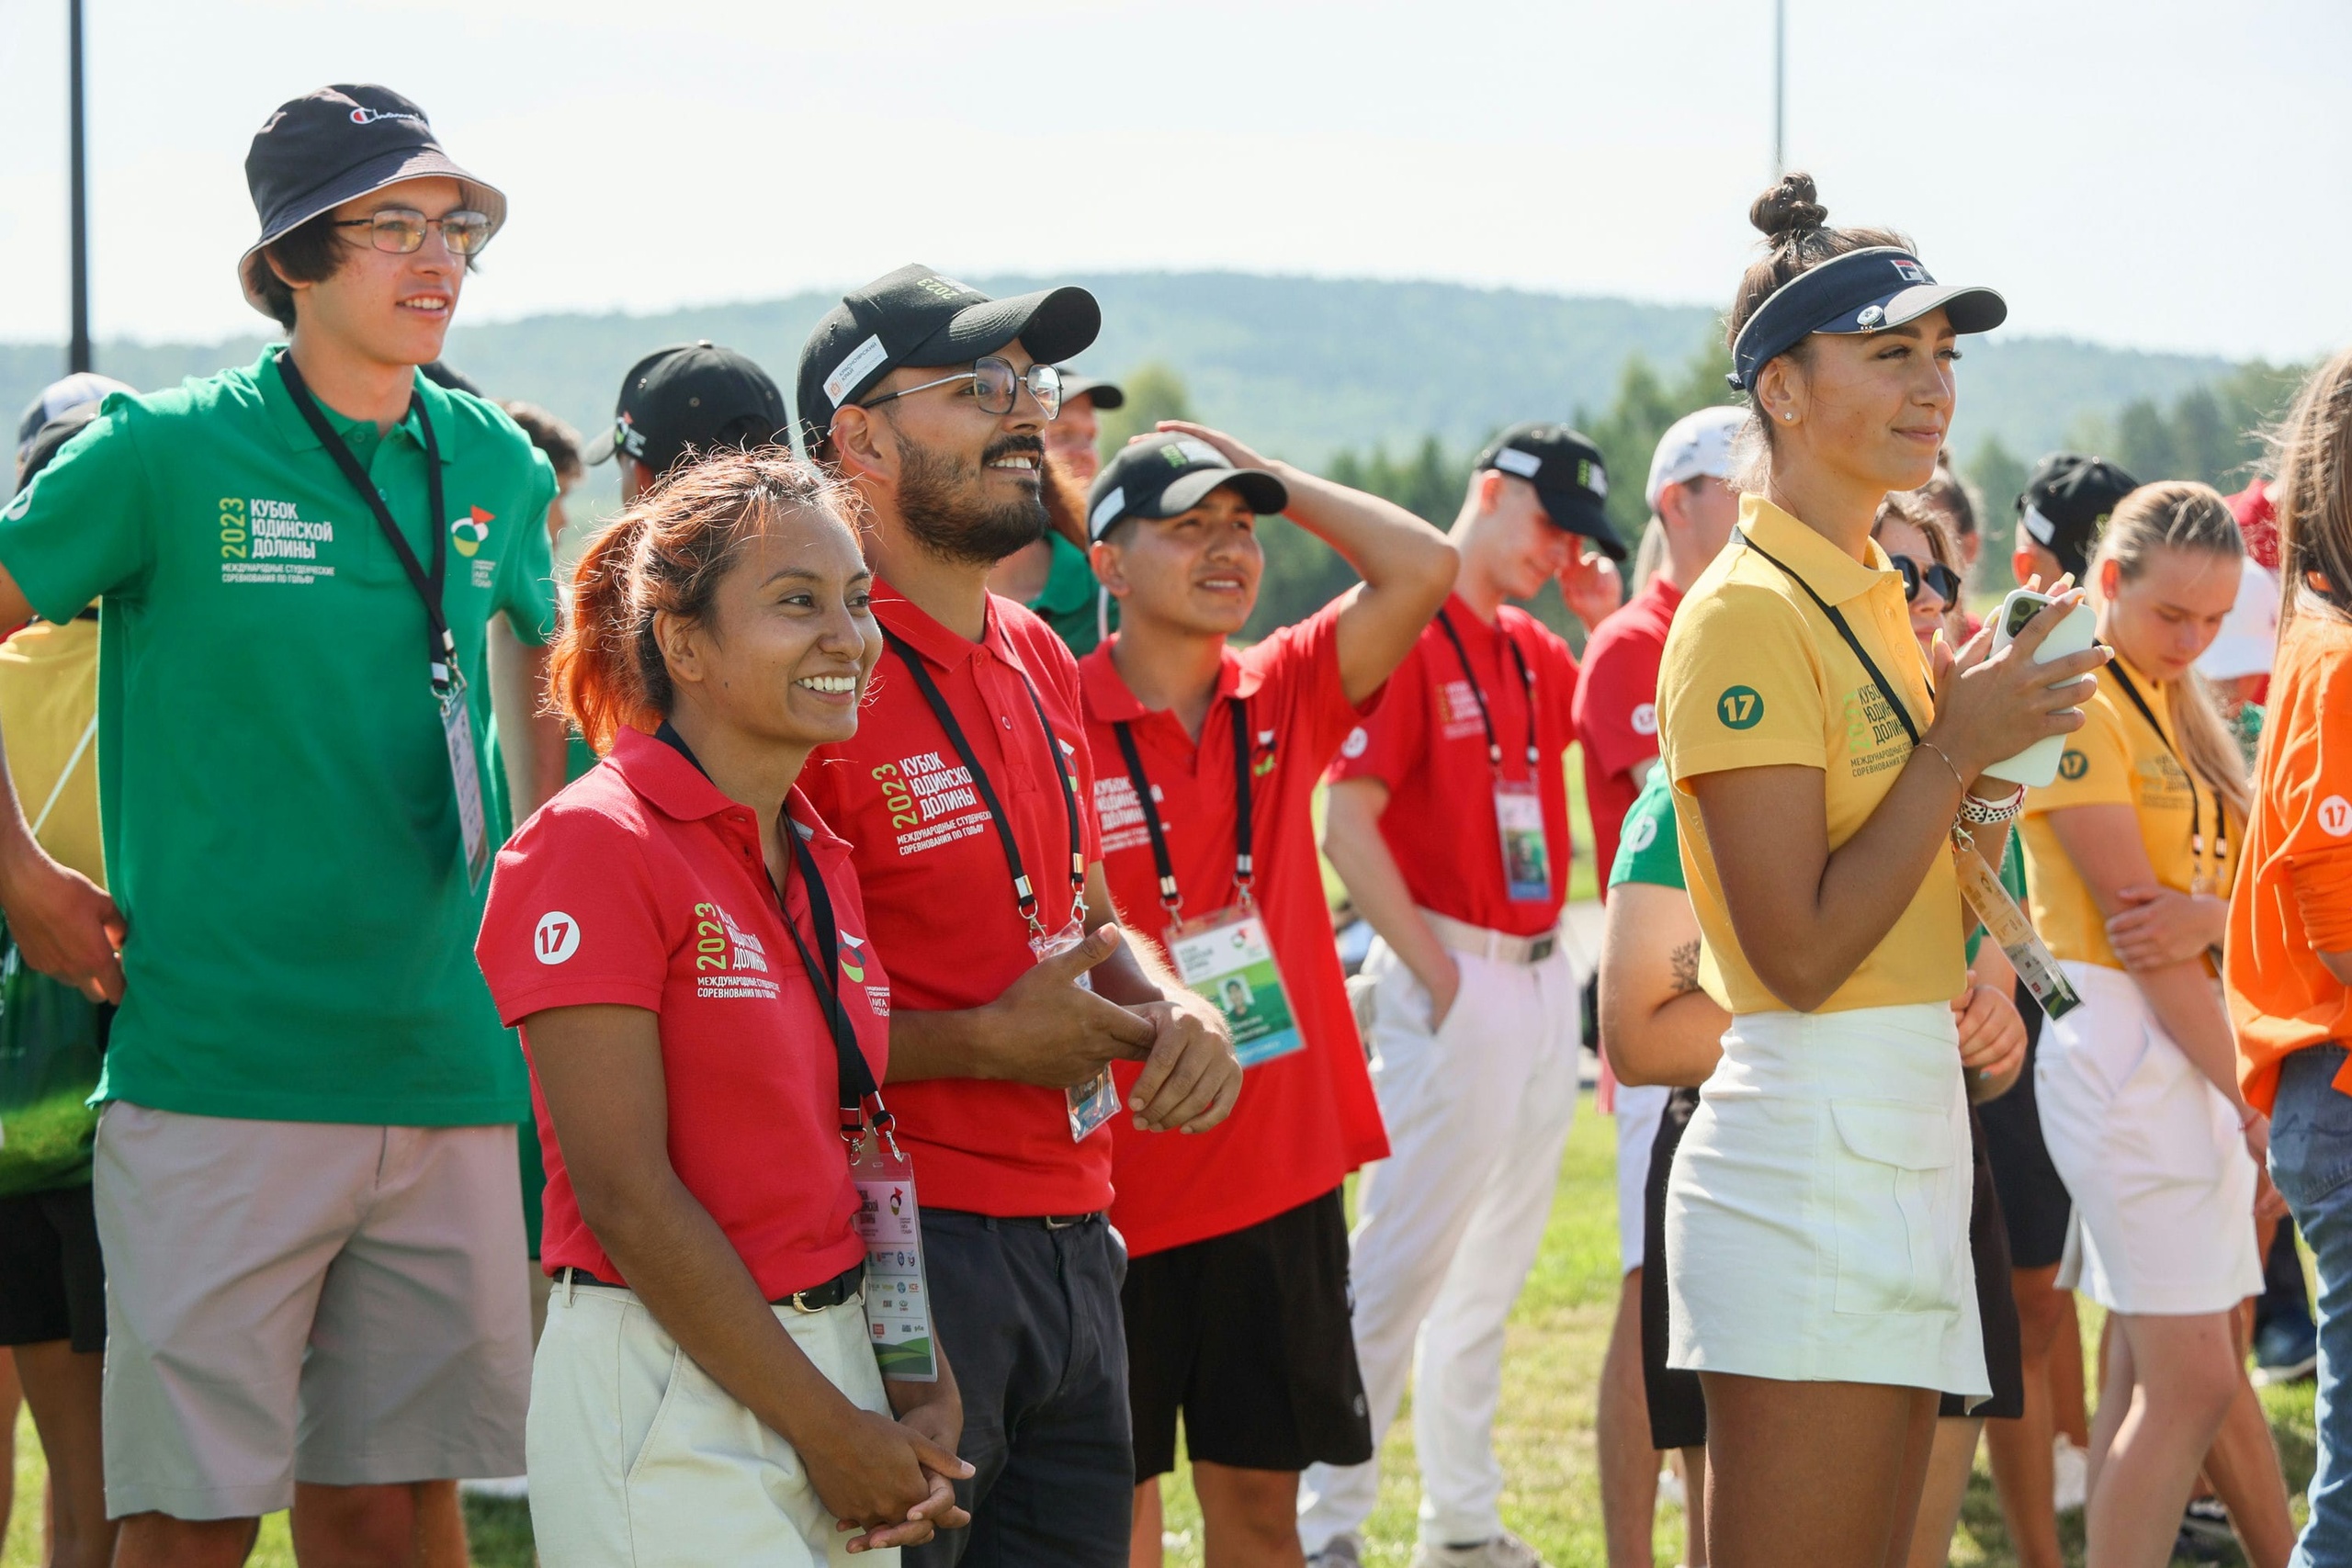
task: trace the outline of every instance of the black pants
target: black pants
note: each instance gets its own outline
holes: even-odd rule
[[[907,1568],[1125,1568],[1135,1482],[1120,1289],[1125,1272],[1125,1250],[1102,1218],[1053,1230],[1035,1219],[1002,1219],[925,1207],[922,1218],[935,1321],[962,1397],[966,1421],[958,1454],[976,1468],[974,1478],[957,1484],[958,1500],[973,1516],[972,1525],[903,1551]]]

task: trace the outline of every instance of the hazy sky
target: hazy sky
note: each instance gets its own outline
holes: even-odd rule
[[[914,258],[956,271],[1204,268],[1444,279],[1720,305],[1748,252],[1745,208],[1770,171],[1771,1],[1193,0],[1180,6],[1078,0],[707,4],[697,0],[88,0],[95,323],[100,336],[209,337],[260,326],[235,291],[232,265],[255,230],[241,167],[251,132],[277,102],[327,81],[383,81],[422,102],[453,155],[509,193],[513,212],[462,307],[474,319],[565,309],[645,310],[853,283]],[[2133,345],[2300,357],[2352,339],[2352,5],[2336,0],[1994,0],[1895,7],[1879,0],[1789,0],[1789,159],[1817,175],[1833,219],[1906,228],[1937,275],[2003,288],[2015,329]],[[64,0],[0,0],[0,339],[62,339],[65,325]]]

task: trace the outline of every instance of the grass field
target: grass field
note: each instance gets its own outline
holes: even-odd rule
[[[1497,1436],[1507,1478],[1503,1515],[1558,1568],[1597,1568],[1604,1562],[1592,1435],[1596,1380],[1612,1310],[1617,1277],[1612,1127],[1586,1099],[1566,1153],[1546,1244],[1511,1325],[1503,1405]],[[1399,1419],[1385,1450],[1381,1506],[1372,1523],[1368,1563],[1401,1568],[1410,1558],[1418,1493],[1408,1419]],[[526,1568],[532,1562],[527,1518],[522,1505],[476,1504],[469,1509],[478,1562],[488,1568]],[[1980,1466],[1950,1559],[1956,1565],[2011,1564],[1990,1482]],[[2300,1493],[2313,1465],[2312,1390],[2307,1384],[2265,1393],[2293,1487]],[[1182,1477],[1167,1492],[1171,1568],[1199,1568],[1201,1524]],[[39,1507],[17,1506],[0,1568],[35,1568],[39,1562]],[[17,1497],[38,1498],[43,1473],[28,1420],[18,1430]],[[292,1564],[283,1516],[266,1520],[255,1564]],[[1679,1562],[1682,1521],[1678,1512],[1662,1509],[1655,1535],[1659,1563]],[[2079,1562],[2080,1525],[2065,1520],[2075,1562]],[[2096,1313],[2087,1313],[2086,1332],[2097,1335]]]

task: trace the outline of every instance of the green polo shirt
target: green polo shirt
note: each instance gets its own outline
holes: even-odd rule
[[[110,396],[101,415],[0,513],[0,560],[40,615],[59,622],[102,595],[99,758],[104,847],[111,890],[128,919],[125,997],[98,1096],[179,1112],[274,1120],[452,1126],[513,1121],[524,1111],[525,1066],[471,957],[482,899],[468,884],[445,741],[428,676],[424,609],[370,511],[303,422],[266,351],[258,363],[149,397]],[[525,641],[544,642],[554,621],[545,518],[555,479],[520,430],[493,405],[416,379],[440,448],[447,517],[428,518],[424,452],[413,414],[389,433],[328,415],[371,476],[420,560],[430,563],[432,529],[448,530],[444,607],[469,686],[478,751],[491,727],[483,628],[502,612]]]
[[[1052,551],[1048,577],[1037,598],[1025,606],[1047,624],[1076,657],[1082,658],[1092,651],[1102,638],[1102,622],[1097,610],[1101,586],[1091,567],[1088,554],[1050,527],[1045,536]],[[1117,623],[1115,603],[1108,610],[1109,623],[1114,630]]]
[[[1679,854],[1674,792],[1664,767],[1653,767],[1633,806],[1629,807],[1621,829],[1618,851],[1607,885],[1612,888],[1631,881],[1681,889],[1687,886]]]

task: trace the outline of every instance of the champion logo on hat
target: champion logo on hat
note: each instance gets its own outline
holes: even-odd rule
[[[1542,468],[1542,457],[1515,448],[1506,447],[1495,454],[1494,466],[1522,478],[1533,479]]]
[[[350,112],[349,118],[354,124],[366,125],[383,120],[412,120],[424,124],[424,116],[399,110],[368,108],[365,107],[355,107]]]

